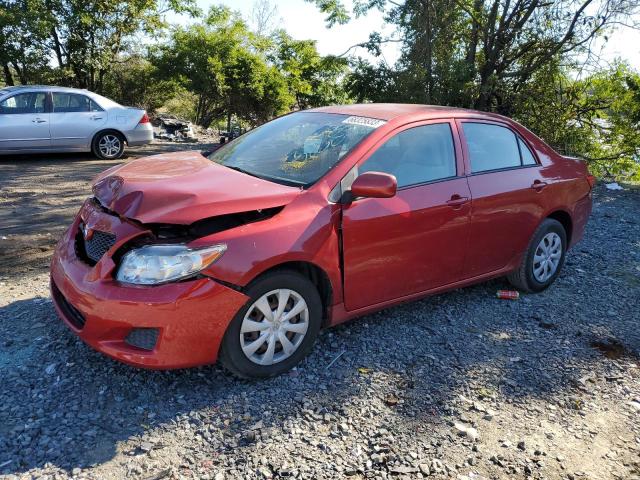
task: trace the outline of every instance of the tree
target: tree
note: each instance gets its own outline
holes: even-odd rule
[[[276,32],[275,49],[270,55],[270,59],[284,75],[291,95],[295,98],[295,103],[291,107],[297,109],[304,109],[329,104],[346,103],[348,99],[342,83],[348,68],[348,63],[345,59],[333,56],[321,57],[316,48],[316,42],[312,40],[294,40],[283,30]]]
[[[5,84],[26,83],[38,80],[48,68],[48,49],[46,44],[48,27],[48,23],[42,19],[40,12],[45,8],[40,0],[0,0],[0,63]]]
[[[212,7],[206,18],[200,23],[187,27],[177,27],[173,30],[170,42],[157,48],[153,53],[153,61],[164,78],[174,79],[197,96],[196,122],[206,127],[226,114],[229,128],[233,114],[254,125],[262,123],[274,116],[286,112],[292,101],[284,78],[275,66],[267,64],[263,56],[254,47],[255,37],[242,19],[227,8]]]
[[[126,57],[121,56],[105,78],[102,90],[104,95],[124,105],[139,107],[152,112],[163,106],[165,103],[179,94],[179,85],[173,80],[162,79],[154,66],[143,56],[133,54]]]
[[[513,111],[509,101],[545,66],[584,52],[595,37],[605,32],[607,28],[626,19],[640,8],[636,0],[361,0],[356,5],[355,12],[360,15],[375,7],[385,11],[387,20],[398,28],[398,38],[384,38],[379,34],[372,34],[370,41],[362,45],[374,51],[379,43],[401,40],[403,54],[395,68],[399,74],[394,77],[410,88],[404,91],[407,99],[429,103],[449,104],[509,114]],[[349,15],[341,1],[309,0],[317,4],[321,11],[327,13],[327,24],[348,22]],[[389,66],[382,66],[383,73]]]
[[[251,14],[251,20],[255,34],[260,37],[268,37],[276,28],[278,13],[278,7],[269,0],[255,0]]]
[[[17,74],[21,82],[26,83],[33,78],[26,74],[31,71],[44,71],[52,59],[56,71],[50,72],[60,83],[98,91],[102,91],[106,75],[120,59],[121,55],[132,47],[140,34],[155,36],[165,25],[165,15],[170,12],[194,14],[196,10],[194,0],[181,1],[177,0],[0,0],[0,57],[6,80],[12,80],[7,73],[7,65]]]

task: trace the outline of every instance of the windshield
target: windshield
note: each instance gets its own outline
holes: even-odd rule
[[[298,112],[278,118],[236,139],[227,146],[216,151],[208,157],[211,161],[242,171],[251,175],[284,184],[308,186],[314,183],[334,166],[362,140],[374,130],[385,123],[381,120],[363,117],[315,112]]]

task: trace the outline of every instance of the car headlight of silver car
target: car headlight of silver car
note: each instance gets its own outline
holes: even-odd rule
[[[189,277],[196,274],[213,263],[223,255],[227,248],[225,244],[219,244],[201,249],[192,249],[182,245],[150,245],[134,249],[124,255],[117,273],[116,278],[120,282],[143,285],[154,285]]]

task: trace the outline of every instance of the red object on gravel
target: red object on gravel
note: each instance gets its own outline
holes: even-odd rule
[[[519,295],[520,296],[518,291],[506,290],[498,290],[496,296],[500,299],[506,299],[515,300],[519,299]]]

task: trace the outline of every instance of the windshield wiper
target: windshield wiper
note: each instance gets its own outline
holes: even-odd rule
[[[252,176],[260,178],[259,176],[251,172],[236,166],[224,165],[226,167],[233,170]]]
[[[222,164],[226,167],[239,172],[264,180],[269,181],[283,185],[294,186],[300,187],[301,186],[305,186],[304,182],[272,176],[263,175],[248,171],[240,167],[227,165]]]

